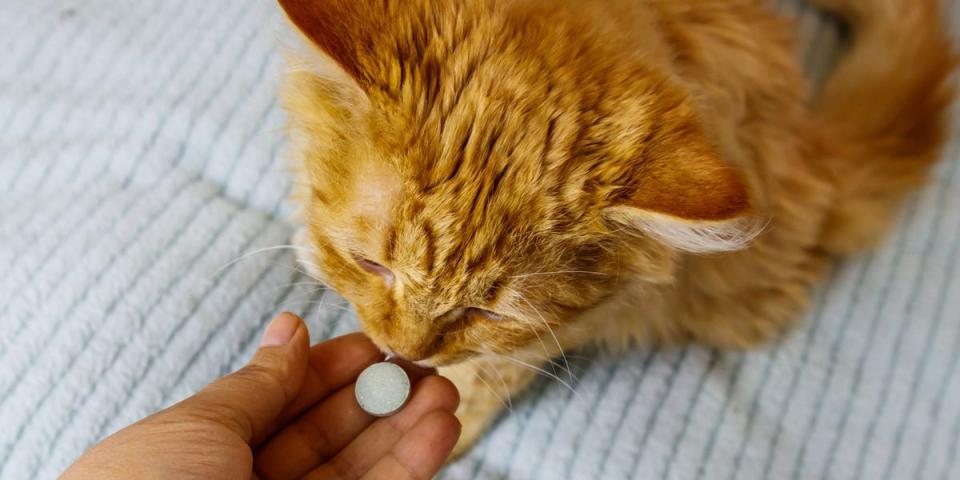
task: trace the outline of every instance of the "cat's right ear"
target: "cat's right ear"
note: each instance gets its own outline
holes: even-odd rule
[[[376,40],[389,26],[389,12],[382,8],[385,2],[376,2],[369,0],[278,0],[281,6],[292,23],[319,53],[332,59],[362,90],[368,90],[374,82],[374,70],[377,66]],[[379,3],[380,9],[373,3]]]

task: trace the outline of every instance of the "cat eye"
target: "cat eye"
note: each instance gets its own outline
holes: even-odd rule
[[[384,266],[371,260],[356,256],[354,256],[354,259],[361,268],[369,273],[383,277],[389,287],[391,286],[393,281],[393,273],[391,270]]]
[[[466,308],[466,313],[468,316],[472,315],[476,315],[484,317],[490,320],[500,321],[504,319],[504,316],[488,310],[474,307]]]

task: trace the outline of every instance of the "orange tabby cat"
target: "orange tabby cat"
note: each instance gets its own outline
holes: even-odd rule
[[[304,265],[354,304],[366,332],[383,350],[440,369],[460,387],[463,434],[458,452],[471,445],[501,410],[501,397],[520,390],[561,350],[599,343],[617,348],[636,342],[700,342],[723,348],[744,348],[775,337],[799,317],[831,257],[867,247],[885,231],[904,195],[921,183],[945,140],[945,110],[954,94],[948,80],[954,61],[936,0],[818,0],[848,20],[854,33],[852,47],[812,106],[793,48],[791,25],[759,0],[279,0],[308,47],[293,55],[283,99],[289,112],[298,176],[295,197],[302,206]],[[507,393],[485,387],[503,382]]]

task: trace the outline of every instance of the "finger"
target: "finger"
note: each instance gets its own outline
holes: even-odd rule
[[[309,352],[307,370],[302,387],[294,401],[281,413],[278,423],[283,425],[320,401],[355,381],[357,377],[366,367],[384,359],[383,354],[363,333],[353,333],[330,340],[312,347]]]
[[[361,431],[374,420],[359,408],[353,394],[353,385],[348,385],[278,432],[257,450],[254,459],[254,469],[264,480],[288,479],[299,478],[337,452],[352,438],[350,433]]]
[[[374,480],[386,479],[397,480],[422,480],[431,479],[438,472],[453,449],[460,435],[461,425],[453,413],[445,411],[434,411],[424,417],[394,445],[392,449],[360,478]]]
[[[255,466],[262,478],[273,479],[298,478],[332,457],[346,446],[376,419],[360,409],[355,398],[354,384],[350,384],[329,397],[286,426],[260,448],[255,455]],[[445,402],[456,405],[456,396],[446,392],[447,386],[442,387],[427,385],[430,394],[436,395],[440,403],[434,402],[434,408],[447,406]],[[419,389],[419,380],[430,371],[413,366],[407,370],[415,389]]]
[[[459,403],[459,395],[451,382],[443,377],[431,376],[425,378],[415,385],[410,401],[400,412],[390,417],[377,419],[361,432],[345,432],[344,438],[348,438],[352,434],[356,434],[343,449],[327,462],[310,472],[307,478],[357,478],[366,472],[382,457],[387,454],[396,442],[430,412],[443,411],[453,414]]]
[[[309,335],[306,327],[300,318],[290,313],[283,313],[273,320],[265,333],[260,347],[248,364],[236,372],[214,382],[195,395],[178,404],[170,410],[169,414],[188,415],[219,423],[229,428],[246,442],[272,428],[278,416],[293,400],[301,389],[307,369],[307,359],[309,347]]]

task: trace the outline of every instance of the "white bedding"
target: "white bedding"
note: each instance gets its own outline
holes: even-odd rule
[[[344,301],[314,289],[297,270],[290,250],[265,250],[216,271],[245,252],[287,243],[291,233],[282,201],[289,182],[280,159],[283,117],[274,95],[281,64],[274,48],[280,15],[271,0],[0,0],[0,369],[0,479],[53,478],[87,447],[111,432],[174,401],[245,362],[268,316],[282,308],[304,313],[317,340],[355,329],[353,317]],[[660,352],[640,350],[620,358],[586,354],[573,358],[577,396],[553,381],[539,381],[469,456],[444,471],[443,478],[680,478],[960,478],[960,281],[960,174],[955,149],[950,149],[931,186],[909,203],[899,231],[881,249],[838,267],[806,324],[780,344],[751,354],[717,353],[699,347]],[[802,24],[814,47],[807,59],[815,72],[823,72],[835,50],[835,33],[808,11]]]

